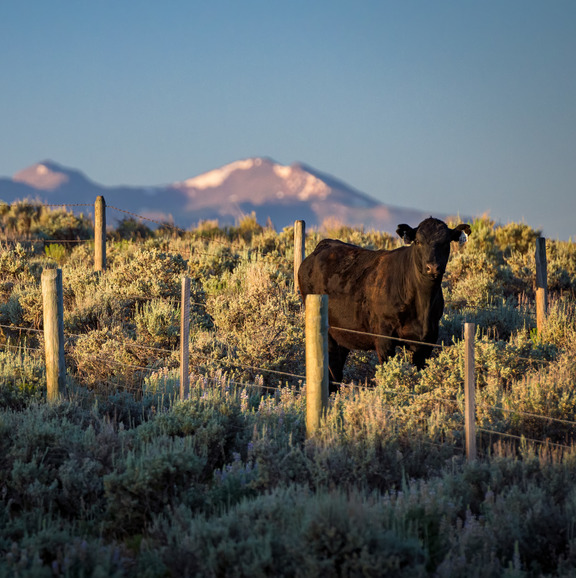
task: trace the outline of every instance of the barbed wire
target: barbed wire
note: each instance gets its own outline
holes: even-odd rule
[[[378,334],[356,330],[340,328],[340,327],[329,326],[329,329],[373,337],[406,343],[434,347],[432,348],[445,349],[450,346],[442,344],[432,343],[421,341],[413,340],[382,334]],[[529,362],[549,363],[549,360],[525,357],[516,355],[516,359],[518,359]]]
[[[82,239],[70,240],[50,239],[43,239],[40,241],[44,243],[55,244],[77,243],[89,243],[95,241],[92,239]]]
[[[115,365],[132,369],[151,372],[161,369],[156,367],[140,366],[135,364],[131,364],[119,361],[113,358],[109,358],[105,359],[98,356],[92,354],[88,354],[84,353],[82,356],[92,360],[100,361],[104,363],[111,363]],[[78,363],[78,360],[75,361]]]
[[[59,203],[55,204],[55,203],[48,204],[40,203],[39,206],[46,207],[94,207],[94,204],[84,203]]]
[[[445,308],[451,310],[451,312],[458,313],[465,315],[469,313],[471,314],[479,312],[500,312],[507,305],[504,303],[500,305],[490,306],[478,306],[474,307],[466,306],[459,306],[457,302],[446,301],[445,304]],[[519,314],[534,317],[536,316],[536,311],[528,310],[525,304],[517,304],[515,307]],[[535,310],[535,303],[534,308]]]
[[[43,330],[34,328],[17,326],[11,325],[0,324],[0,328],[4,328],[9,329],[15,331],[26,331],[38,333],[43,333]]]
[[[186,231],[180,227],[179,227],[168,222],[164,222],[153,219],[137,214],[133,212],[118,208],[110,205],[106,205],[106,208],[112,209],[125,214],[144,220],[154,223],[165,228],[172,229],[181,233],[185,233]]]
[[[250,388],[254,388],[270,390],[281,391],[286,388],[279,386],[251,383],[240,382],[224,377],[225,382],[236,386],[240,386],[246,389]],[[200,376],[199,375],[200,379],[220,384],[222,382],[222,378],[206,376]]]
[[[538,440],[534,439],[507,433],[495,431],[477,427],[476,429],[477,431],[493,435],[515,439],[521,441],[530,442],[539,444],[544,445],[548,445],[564,449],[572,450],[575,446],[569,446],[548,441]]]
[[[0,344],[0,348],[6,348],[19,350],[26,351],[30,351],[41,352],[44,350],[37,348],[32,348],[25,346],[19,345],[15,345],[4,343],[5,344]]]
[[[140,344],[130,341],[124,342],[127,347],[132,347],[154,351],[171,354],[180,352],[176,349],[170,349],[162,348]],[[65,332],[64,334],[65,338],[72,339],[86,338],[89,334],[88,333],[82,334],[76,334]]]
[[[551,361],[546,359],[540,358],[530,358],[522,356],[515,356],[517,360],[526,361],[532,363],[532,362],[545,364],[550,362]]]
[[[329,326],[329,329],[351,333],[356,334],[385,339],[393,341],[397,341],[412,344],[416,344],[429,346],[437,348],[443,348],[446,346],[439,344],[433,344],[433,343],[414,340],[397,337],[388,335],[378,334],[356,330],[341,328],[342,327]]]
[[[256,371],[265,372],[279,375],[291,377],[302,380],[306,379],[306,375],[300,375],[282,371],[265,368],[258,367],[242,364],[226,358],[226,359],[215,360],[217,363],[230,365],[234,367]]]
[[[567,425],[576,426],[576,421],[568,420],[557,418],[551,417],[515,409],[510,409],[483,403],[475,403],[476,407],[481,407],[485,409],[493,409],[507,413],[511,413],[527,417],[542,419],[549,421],[560,423]]]
[[[341,387],[361,390],[366,391],[373,391],[377,389],[380,393],[391,395],[406,396],[414,398],[421,398],[427,401],[439,401],[458,406],[459,404],[458,400],[436,396],[430,397],[424,397],[430,393],[430,392],[419,393],[394,390],[385,390],[373,385],[365,385],[352,383],[338,382],[330,382],[334,385],[337,385]]]
[[[39,207],[94,207],[94,203],[44,203],[31,201],[29,202],[18,201],[10,203],[7,203],[3,201],[0,201],[0,205],[6,205],[12,207],[24,206]]]

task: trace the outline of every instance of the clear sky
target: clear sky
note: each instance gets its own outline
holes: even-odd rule
[[[525,221],[551,238],[576,239],[576,0],[289,0],[92,0],[0,0],[0,176],[8,176],[38,161],[50,159],[81,171],[103,185],[154,185],[183,180],[248,156],[268,156],[286,165],[299,160],[329,174],[386,203],[441,213],[488,214],[498,222]]]

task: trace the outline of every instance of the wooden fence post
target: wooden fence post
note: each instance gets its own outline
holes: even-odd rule
[[[465,423],[466,445],[466,452],[468,461],[475,461],[477,452],[476,445],[476,422],[475,399],[475,352],[474,348],[475,328],[475,323],[465,323]]]
[[[298,271],[301,264],[305,257],[305,221],[301,220],[296,220],[294,224],[294,288],[296,293],[299,293],[298,276]]]
[[[190,278],[182,277],[181,300],[181,313],[180,336],[180,400],[186,400],[189,396],[189,349],[190,327]]]
[[[306,428],[307,436],[310,437],[320,426],[323,415],[328,402],[328,295],[309,295],[306,297],[305,310],[306,369]]]
[[[43,269],[41,276],[41,280],[43,299],[43,318],[45,349],[45,355],[47,390],[47,400],[52,401],[57,399],[60,394],[65,394],[66,384],[65,377],[66,371],[64,353],[63,299],[62,269]]]
[[[546,321],[548,306],[548,291],[547,268],[546,245],[546,240],[543,236],[536,239],[536,250],[535,254],[536,268],[536,302],[537,324],[537,330],[539,334],[542,332]]]
[[[98,272],[104,272],[106,269],[106,216],[105,212],[106,204],[103,196],[98,196],[95,202],[95,212],[94,235],[95,250],[94,259],[94,270]]]

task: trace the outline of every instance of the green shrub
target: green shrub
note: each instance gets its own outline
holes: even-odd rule
[[[67,253],[66,249],[63,245],[59,244],[50,243],[45,246],[45,254],[49,259],[54,261],[58,264],[63,264],[67,257]]]
[[[26,199],[10,204],[0,204],[0,229],[3,233],[21,236],[36,236],[43,239],[71,240],[78,239],[89,239],[92,235],[92,225],[90,219],[83,215],[76,215],[65,207],[55,208],[43,206],[39,201],[33,201]]]
[[[416,537],[408,537],[385,512],[381,501],[366,499],[357,494],[349,496],[339,492],[311,494],[302,488],[295,487],[243,502],[229,512],[210,521],[191,516],[185,508],[179,508],[174,519],[158,518],[151,531],[154,538],[166,544],[162,559],[167,571],[175,575],[211,576],[216,575],[263,576],[267,575],[288,576],[348,575],[425,576],[426,554]]]
[[[142,534],[146,523],[153,514],[159,513],[187,493],[193,496],[193,502],[201,501],[198,495],[194,496],[195,486],[198,482],[199,474],[205,463],[196,453],[192,437],[172,438],[161,436],[128,452],[115,471],[105,476],[103,481],[106,498],[106,517],[108,531],[115,536]]]
[[[152,230],[136,218],[130,217],[126,217],[119,221],[119,222],[111,236],[115,240],[125,239],[128,240],[143,240],[152,236]]]
[[[43,398],[46,385],[44,366],[44,360],[30,352],[24,347],[20,348],[8,342],[0,353],[0,408],[8,408],[19,410],[34,402],[38,402]]]
[[[171,303],[164,300],[156,299],[144,303],[137,307],[134,319],[137,335],[143,343],[157,347],[163,347],[172,349],[176,347],[179,341],[180,333],[180,311]]]
[[[86,334],[78,336],[70,351],[69,358],[72,362],[76,378],[84,385],[99,392],[111,393],[118,389],[127,389],[133,392],[141,392],[143,376],[147,373],[146,361],[144,355],[134,342],[121,328],[115,326],[109,329],[96,329]]]
[[[271,265],[264,261],[245,261],[231,273],[222,275],[218,283],[207,287],[206,310],[213,319],[217,336],[225,346],[227,357],[221,360],[222,367],[235,370],[246,379],[253,377],[264,369],[276,370],[301,375],[303,370],[303,338],[301,326],[302,320],[300,299],[290,288],[287,278]],[[266,384],[279,379],[272,374],[264,374]]]
[[[533,229],[524,223],[508,223],[507,225],[495,228],[495,242],[503,253],[507,255],[516,252],[524,254],[530,253],[534,254],[536,239],[541,236],[541,231]]]
[[[149,298],[159,298],[180,297],[181,278],[186,272],[186,261],[178,254],[166,253],[154,248],[139,248],[132,254],[120,254],[115,258],[106,274],[106,282],[119,295],[131,297],[138,300],[145,300]]]
[[[20,243],[18,243],[11,248],[10,246],[0,246],[0,274],[3,283],[15,282],[21,279],[30,280],[29,255]]]
[[[250,240],[255,235],[262,232],[263,228],[258,222],[256,217],[256,213],[254,211],[249,215],[245,215],[239,219],[238,225],[235,227],[230,227],[227,232],[231,239],[235,239],[240,238],[246,240]]]
[[[51,208],[43,207],[41,211],[37,222],[32,225],[30,232],[37,235],[41,238],[56,240],[78,240],[93,238],[93,226],[90,218],[83,215],[84,214],[76,215],[64,207],[60,208]]]

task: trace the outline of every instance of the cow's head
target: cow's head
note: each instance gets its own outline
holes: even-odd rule
[[[432,280],[441,279],[445,271],[449,258],[451,241],[465,242],[471,231],[469,224],[461,224],[453,229],[447,226],[443,221],[431,217],[419,223],[418,227],[413,228],[406,224],[400,224],[397,229],[397,234],[404,239],[405,244],[412,244],[411,248],[413,259],[419,273],[425,277]]]

